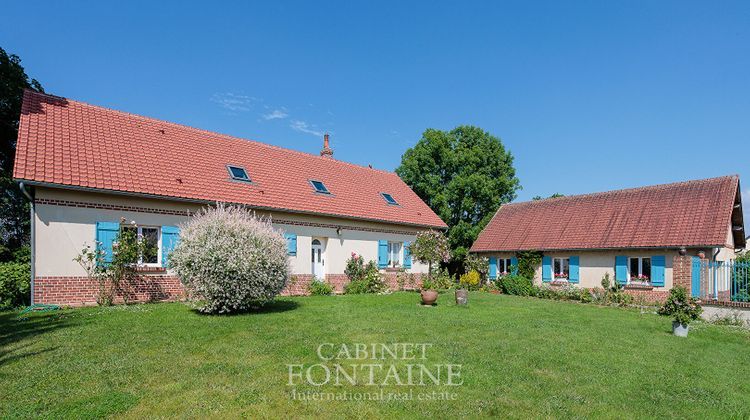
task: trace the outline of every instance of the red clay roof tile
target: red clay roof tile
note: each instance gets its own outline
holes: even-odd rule
[[[499,251],[603,249],[640,248],[665,248],[715,246],[726,246],[735,200],[739,200],[739,179],[736,175],[709,179],[598,193],[508,204],[501,207],[479,236],[471,248],[472,252]],[[743,235],[734,235],[739,245],[745,244]],[[742,216],[735,211],[735,218]]]
[[[304,213],[312,213],[417,226],[446,228],[444,223],[395,173],[368,168],[332,159],[99,107],[63,98],[26,90],[24,96],[14,170],[14,179],[46,184],[91,188],[211,202],[218,201],[248,205],[252,207]],[[252,184],[230,181],[226,167],[229,163],[247,168]],[[315,194],[309,183],[310,178],[323,181],[332,195]],[[388,205],[380,195],[381,191],[388,193],[398,200],[399,206]]]

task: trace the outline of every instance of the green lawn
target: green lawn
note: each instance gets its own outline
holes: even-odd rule
[[[750,416],[750,335],[745,331],[699,323],[693,325],[687,340],[671,336],[670,319],[637,311],[507,296],[472,293],[469,308],[452,305],[452,295],[441,295],[437,308],[420,307],[416,293],[398,293],[386,296],[356,296],[283,298],[263,312],[233,316],[205,316],[180,303],[77,309],[37,315],[19,322],[16,313],[0,313],[0,416],[10,418],[41,417],[159,417],[397,416],[471,417],[498,415],[513,417],[745,417]],[[291,401],[287,364],[319,364],[316,347],[324,343],[433,343],[424,361],[384,360],[402,371],[407,363],[459,364],[463,385],[385,386],[348,385],[297,386],[296,391],[350,392],[413,392],[414,401]],[[418,401],[417,394],[455,392],[455,400]]]

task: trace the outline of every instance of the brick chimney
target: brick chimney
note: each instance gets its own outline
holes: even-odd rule
[[[320,156],[324,157],[328,157],[332,158],[333,154],[333,150],[329,147],[329,134],[327,133],[325,134],[324,135],[324,144],[322,149],[320,152]]]

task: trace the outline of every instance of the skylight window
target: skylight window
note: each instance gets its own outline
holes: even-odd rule
[[[387,193],[381,193],[382,196],[388,204],[393,205],[399,205],[397,201],[391,195]]]
[[[248,175],[246,170],[244,168],[237,166],[228,165],[227,168],[229,172],[232,179],[240,181],[250,182],[251,180]]]
[[[315,191],[315,192],[323,194],[330,194],[330,192],[327,188],[323,183],[324,182],[314,180],[310,180],[310,182],[313,187]]]

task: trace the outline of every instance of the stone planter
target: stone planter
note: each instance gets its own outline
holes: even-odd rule
[[[460,306],[469,304],[468,303],[468,290],[464,289],[456,289],[455,294],[456,304]]]
[[[434,305],[437,300],[438,296],[438,292],[435,290],[422,290],[421,292],[421,296],[422,304],[430,306]]]
[[[673,333],[675,336],[682,337],[687,337],[688,335],[689,329],[689,325],[687,324],[681,324],[677,321],[673,321]]]

